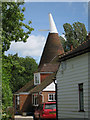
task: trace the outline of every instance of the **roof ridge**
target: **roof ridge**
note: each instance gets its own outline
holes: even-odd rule
[[[78,48],[90,40],[88,39],[87,39],[84,41],[80,44],[78,44],[80,45],[76,47],[71,50],[68,51],[63,53],[64,54],[59,55],[59,58],[61,58],[61,57],[70,53]]]

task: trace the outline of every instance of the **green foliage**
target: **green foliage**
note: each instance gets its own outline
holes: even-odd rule
[[[71,49],[71,45],[73,45],[73,49],[74,48],[78,46],[84,41],[86,40],[87,32],[84,24],[79,22],[74,22],[73,25],[71,25],[68,23],[66,23],[63,25],[65,33],[64,34],[66,38],[66,41],[63,41],[63,46],[65,51],[67,51]]]
[[[12,115],[8,114],[6,114],[8,113],[4,111],[2,114],[2,119],[0,120],[12,120]]]
[[[3,120],[5,119],[9,120],[10,115],[6,113],[6,110],[8,106],[12,106],[12,101],[14,91],[15,92],[22,87],[28,82],[33,79],[33,74],[37,69],[38,66],[34,59],[30,57],[24,57],[26,58],[20,57],[18,57],[18,54],[14,54],[16,55],[9,55],[7,56],[3,55],[2,58],[2,107],[4,112],[3,113]]]
[[[29,19],[28,24],[25,24],[24,21],[25,20],[24,15],[25,8],[21,6],[25,3],[23,2],[2,2],[2,38],[1,35],[1,31],[0,33],[0,37],[2,40],[2,47],[0,44],[0,48],[2,48],[2,50],[0,50],[0,58],[2,57],[2,107],[5,113],[3,119],[7,119],[8,120],[9,118],[6,113],[5,111],[8,106],[12,106],[12,103],[13,93],[19,89],[23,86],[29,81],[33,78],[33,72],[37,69],[37,65],[34,59],[29,57],[23,58],[18,56],[17,54],[13,55],[9,55],[8,57],[4,55],[4,52],[8,50],[10,47],[11,42],[13,41],[17,42],[17,41],[21,42],[20,41],[26,42],[27,39],[32,30],[35,30],[30,26],[32,22]],[[25,32],[24,30],[25,27]],[[1,70],[0,72],[1,74]],[[2,55],[1,54],[2,52]]]
[[[12,88],[13,94],[15,92],[23,86],[29,81],[33,79],[33,73],[37,70],[37,66],[38,66],[33,58],[28,57],[24,58],[20,57],[20,59],[17,55],[17,54],[13,56],[8,56],[11,57],[12,57],[13,63],[12,61],[13,66],[12,71],[12,76],[13,76],[10,82],[12,87],[14,88]]]
[[[29,24],[25,24],[23,21],[25,20],[23,12],[25,11],[25,10],[24,6],[22,9],[21,6],[22,5],[25,3],[21,2],[3,2],[2,5],[2,29],[3,27],[2,34],[2,50],[3,54],[5,50],[6,52],[10,47],[11,41],[16,41],[14,42],[21,41],[26,42],[27,39],[32,30],[34,30],[31,26],[30,28],[31,21],[29,21]],[[25,28],[26,32],[25,32],[23,28]]]
[[[64,50],[65,50],[65,45],[66,47],[65,43],[65,39],[61,36],[60,35],[60,40]]]
[[[29,57],[24,58],[22,57],[18,57],[18,54],[14,54],[16,55],[9,55],[7,56],[9,57],[5,56],[4,55],[3,66],[6,70],[8,72],[9,82],[10,87],[13,93],[15,92],[22,87],[29,81],[33,79],[33,73],[37,70],[37,66],[38,66],[34,59]]]
[[[11,71],[11,66],[7,59],[5,59],[7,58],[3,56],[2,67],[2,98],[3,110],[9,106],[13,105],[12,104],[12,91],[10,87]]]

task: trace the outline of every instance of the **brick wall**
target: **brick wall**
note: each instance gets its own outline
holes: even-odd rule
[[[20,98],[20,103],[18,107],[20,109],[16,110],[15,103],[15,95],[13,96],[14,110],[14,115],[18,110],[19,114],[22,114],[22,112],[31,112],[33,110],[32,107],[32,96],[29,94],[30,95],[22,94],[18,96],[20,97],[19,100]]]
[[[22,94],[24,95],[20,95],[20,113],[25,112],[30,112],[32,109],[32,96],[30,95]]]
[[[40,74],[40,78],[41,82],[48,76],[52,74],[50,73],[46,73],[48,74],[42,73],[44,74]]]
[[[48,94],[51,93],[55,93],[55,91],[43,91],[42,93],[44,97],[44,102],[48,102]]]

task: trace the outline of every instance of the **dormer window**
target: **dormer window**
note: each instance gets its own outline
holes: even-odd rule
[[[36,85],[40,84],[40,73],[34,73],[34,85]]]

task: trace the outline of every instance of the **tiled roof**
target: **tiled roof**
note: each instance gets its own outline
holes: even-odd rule
[[[43,64],[50,63],[51,60],[56,56],[60,54],[64,53],[64,51],[60,41],[60,36],[59,38],[58,33],[49,33],[45,46],[43,52],[43,54],[42,54],[39,66],[40,68]]]
[[[87,37],[87,40],[85,41],[80,45],[76,48],[74,48],[74,49],[67,52],[63,54],[59,55],[59,61],[63,61],[74,57],[85,53],[88,52],[90,52],[90,37]]]
[[[56,72],[58,70],[59,64],[59,60],[58,62],[59,56],[58,55],[54,57],[50,62],[51,63],[46,63],[42,65],[39,67],[37,72]]]
[[[53,73],[53,74],[45,78],[45,80],[43,80],[43,82],[35,87],[28,92],[32,93],[37,93],[41,91],[45,88],[51,83],[52,83],[54,78],[55,78],[56,73]]]
[[[59,66],[59,63],[55,64],[47,63],[48,64],[43,64],[41,68],[38,69],[38,72],[56,72]]]
[[[56,73],[53,73],[53,74],[45,78],[42,83],[36,86],[34,86],[34,80],[28,82],[25,86],[18,90],[15,94],[17,94],[21,92],[27,92],[32,93],[39,92],[43,90],[45,88],[51,83],[52,83]]]

